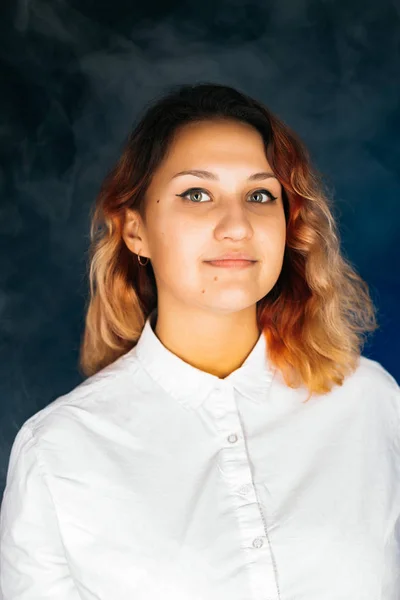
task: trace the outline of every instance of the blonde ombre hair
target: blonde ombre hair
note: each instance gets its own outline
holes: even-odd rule
[[[122,236],[126,208],[136,209],[146,223],[145,195],[152,176],[162,160],[177,129],[192,121],[234,119],[248,123],[257,129],[262,136],[268,161],[281,184],[286,222],[286,245],[282,269],[276,284],[266,296],[257,302],[257,318],[259,327],[267,339],[269,361],[280,371],[289,387],[307,386],[310,395],[330,392],[334,384],[342,385],[345,377],[356,369],[364,342],[364,335],[378,328],[374,306],[366,283],[341,253],[339,235],[332,209],[332,203],[321,177],[310,163],[308,152],[296,134],[264,105],[233,88],[216,84],[202,83],[195,85],[182,85],[170,91],[148,108],[130,135],[119,159],[103,182],[92,211],[89,274],[90,290],[80,354],[80,366],[85,376],[93,375],[135,346],[148,316],[157,305],[157,289],[151,262],[143,267],[127,247]]]

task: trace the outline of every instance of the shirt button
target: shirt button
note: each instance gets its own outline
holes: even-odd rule
[[[242,486],[239,488],[239,492],[241,495],[245,495],[249,493],[251,489],[251,485],[250,484],[246,484]]]
[[[238,436],[235,434],[230,434],[227,439],[230,443],[234,443],[238,440]]]
[[[253,547],[258,548],[262,547],[264,542],[263,543],[263,539],[260,537],[258,537],[253,540]]]

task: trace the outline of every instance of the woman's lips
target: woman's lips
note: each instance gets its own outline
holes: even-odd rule
[[[254,265],[257,261],[252,261],[240,259],[224,259],[226,260],[205,261],[212,266],[218,267],[233,268],[245,268]]]

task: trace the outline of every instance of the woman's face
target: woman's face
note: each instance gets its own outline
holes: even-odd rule
[[[125,242],[132,251],[151,259],[157,286],[158,306],[199,310],[223,313],[240,311],[254,305],[272,289],[278,279],[283,263],[286,235],[286,226],[280,182],[274,177],[261,176],[251,180],[252,174],[272,171],[266,158],[262,138],[258,131],[245,123],[232,121],[209,121],[185,125],[177,133],[166,157],[154,175],[146,195],[146,227],[136,212],[128,211],[124,234]],[[258,261],[247,269],[217,268],[205,262],[229,251],[243,251]],[[212,176],[190,174],[178,175],[183,170],[208,170]],[[139,230],[134,224],[139,220]]]

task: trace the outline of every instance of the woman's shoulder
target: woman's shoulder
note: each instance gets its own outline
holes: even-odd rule
[[[36,438],[50,428],[54,429],[58,424],[64,426],[78,421],[91,413],[114,410],[119,398],[129,390],[131,395],[135,387],[135,380],[140,372],[140,366],[137,360],[131,353],[127,353],[94,374],[88,377],[69,391],[57,397],[47,405],[32,415],[21,426],[29,429]]]
[[[387,430],[395,437],[400,452],[400,387],[395,377],[378,361],[361,355],[358,367],[352,377],[353,384],[351,391],[355,393],[363,400],[363,404],[371,407],[371,414],[375,419],[382,418]]]
[[[365,356],[361,354],[358,367],[355,373],[356,378],[381,388],[382,390],[386,389],[395,393],[396,394],[400,394],[400,387],[394,376],[378,361]]]

